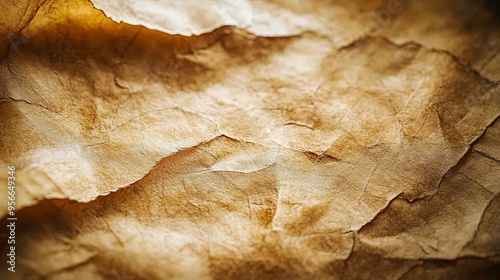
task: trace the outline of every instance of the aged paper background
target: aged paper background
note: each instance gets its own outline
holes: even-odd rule
[[[197,1],[9,0],[1,2],[0,36],[0,142],[2,191],[7,184],[7,165],[17,166],[17,273],[10,273],[2,266],[2,279],[491,279],[500,274],[500,139],[500,24],[498,10],[488,1],[369,1],[201,0]],[[8,205],[6,195],[1,194],[0,205]],[[7,207],[1,206],[0,215],[5,220]],[[2,240],[2,261],[8,248]]]

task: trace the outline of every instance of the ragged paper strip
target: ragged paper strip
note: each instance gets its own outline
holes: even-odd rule
[[[18,252],[16,273],[0,272],[10,277],[101,279],[128,278],[137,279],[351,279],[390,278],[421,279],[439,272],[441,277],[494,275],[498,262],[498,205],[500,101],[498,69],[499,31],[494,12],[484,4],[468,2],[425,3],[421,1],[326,2],[254,1],[153,1],[105,3],[76,0],[6,3],[2,45],[1,150],[3,171],[11,164],[17,167]],[[7,198],[2,195],[0,203],[7,206]],[[7,185],[6,171],[0,178]]]

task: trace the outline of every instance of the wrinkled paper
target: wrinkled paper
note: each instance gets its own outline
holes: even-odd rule
[[[499,275],[500,233],[500,141],[500,27],[498,14],[488,1],[287,1],[281,0],[195,1],[9,0],[1,3],[0,38],[1,181],[0,213],[5,223],[7,214],[7,166],[16,165],[17,261],[15,274],[2,267],[2,279],[430,279],[486,279]],[[3,261],[8,249],[4,238],[1,244]]]

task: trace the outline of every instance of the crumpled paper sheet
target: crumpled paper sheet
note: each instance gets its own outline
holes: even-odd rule
[[[413,279],[484,278],[498,274],[500,246],[499,234],[500,150],[499,34],[498,15],[484,3],[469,1],[334,1],[116,1],[44,1],[3,1],[0,48],[1,114],[0,167],[16,164],[18,222],[17,273],[0,272],[10,279],[271,279]],[[7,185],[6,172],[0,174],[1,185]],[[1,195],[0,203],[7,205],[6,196]],[[195,2],[207,4],[203,10]]]

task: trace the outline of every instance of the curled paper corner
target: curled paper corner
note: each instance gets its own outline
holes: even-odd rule
[[[135,1],[125,0],[112,1],[98,0],[90,0],[96,8],[104,12],[106,16],[117,22],[124,22],[133,25],[141,25],[147,28],[175,35],[192,36],[211,32],[223,26],[234,26],[240,28],[245,28],[251,25],[253,15],[251,7],[247,0],[206,0],[202,1],[152,0]]]

